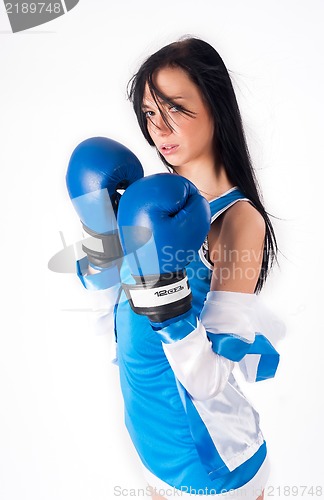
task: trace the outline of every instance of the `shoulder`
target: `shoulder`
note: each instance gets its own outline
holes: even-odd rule
[[[266,225],[263,217],[255,207],[248,201],[244,200],[240,200],[230,207],[213,222],[208,236],[209,252],[210,259],[214,265],[212,289],[226,289],[236,291],[246,291],[253,292],[261,267],[266,229]],[[225,269],[228,275],[227,280],[220,280],[220,272],[224,275]]]
[[[253,236],[263,238],[265,235],[265,231],[266,227],[264,218],[256,208],[248,201],[244,200],[240,200],[226,210],[223,216],[223,229],[233,236],[240,237],[253,234]]]
[[[244,200],[239,200],[226,210],[221,216],[217,218],[211,226],[209,237],[209,244],[213,246],[213,244],[220,240],[224,242],[237,242],[248,239],[250,243],[253,241],[257,242],[264,239],[266,230],[265,220],[258,210],[248,201]]]

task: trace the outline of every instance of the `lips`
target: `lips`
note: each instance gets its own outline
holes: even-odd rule
[[[175,144],[162,144],[159,148],[159,150],[163,156],[169,155],[175,153],[176,151],[179,147],[179,145]]]

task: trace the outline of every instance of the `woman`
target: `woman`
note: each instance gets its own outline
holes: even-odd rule
[[[266,444],[259,426],[259,416],[240,390],[232,372],[236,361],[248,380],[260,380],[274,376],[279,358],[270,341],[275,342],[279,335],[274,331],[275,317],[261,304],[258,295],[276,258],[277,246],[272,225],[262,203],[248,153],[239,110],[229,75],[220,56],[207,42],[194,38],[187,38],[166,46],[147,59],[130,82],[129,93],[140,127],[146,139],[156,150],[169,171],[191,181],[209,203],[212,216],[210,230],[202,248],[187,268],[193,298],[191,323],[180,320],[175,328],[192,328],[171,343],[165,342],[164,334],[172,335],[172,324],[153,323],[144,315],[133,311],[123,291],[115,308],[115,329],[118,341],[118,358],[122,391],[124,396],[126,425],[142,462],[152,496],[155,500],[177,496],[192,498],[194,494],[224,498],[262,500],[269,471]],[[126,213],[137,185],[143,185],[142,179],[127,189],[121,200],[119,210]],[[123,283],[129,283],[130,271],[124,261],[120,274]],[[97,261],[89,270],[89,274],[98,273]],[[80,267],[79,274],[84,283],[86,273]]]
[[[186,38],[163,48],[147,59],[130,82],[129,93],[141,129],[147,141],[156,148],[160,157],[169,170],[192,181],[206,199],[211,202],[213,221],[198,264],[212,271],[211,276],[205,275],[205,281],[210,280],[210,292],[233,292],[233,298],[246,299],[240,294],[254,294],[260,291],[276,256],[277,248],[274,232],[268,216],[261,202],[245,139],[239,110],[229,75],[219,54],[206,42],[193,38]],[[210,493],[234,488],[241,497],[246,491],[247,498],[263,498],[261,491],[265,485],[268,466],[265,451],[259,452],[264,444],[257,450],[261,457],[253,463],[253,456],[228,474],[210,481],[203,482],[198,458],[192,458],[198,464],[188,469],[188,474],[198,478],[196,486]],[[150,472],[146,475],[151,486],[161,490],[164,484]],[[184,485],[196,483],[187,478],[177,483]],[[136,429],[130,424],[134,442],[138,437]],[[194,299],[200,293],[192,286]],[[251,487],[243,485],[247,478]],[[172,453],[177,453],[175,446]]]

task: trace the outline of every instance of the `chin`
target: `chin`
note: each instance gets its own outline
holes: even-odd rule
[[[171,161],[165,158],[164,157],[164,161],[167,162],[167,166],[168,166],[173,169],[176,169],[180,167],[174,163],[176,162],[172,162],[172,159]]]

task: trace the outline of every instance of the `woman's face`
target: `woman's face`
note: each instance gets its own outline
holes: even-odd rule
[[[172,131],[164,121],[160,111],[146,84],[143,100],[143,110],[147,118],[147,129],[156,147],[170,165],[182,168],[214,162],[213,144],[214,128],[213,119],[199,89],[192,81],[184,70],[178,67],[166,67],[158,71],[154,76],[154,84],[159,91],[173,102],[182,106],[193,114],[189,116],[180,111],[176,106],[172,107],[157,97],[159,105],[173,129]]]

